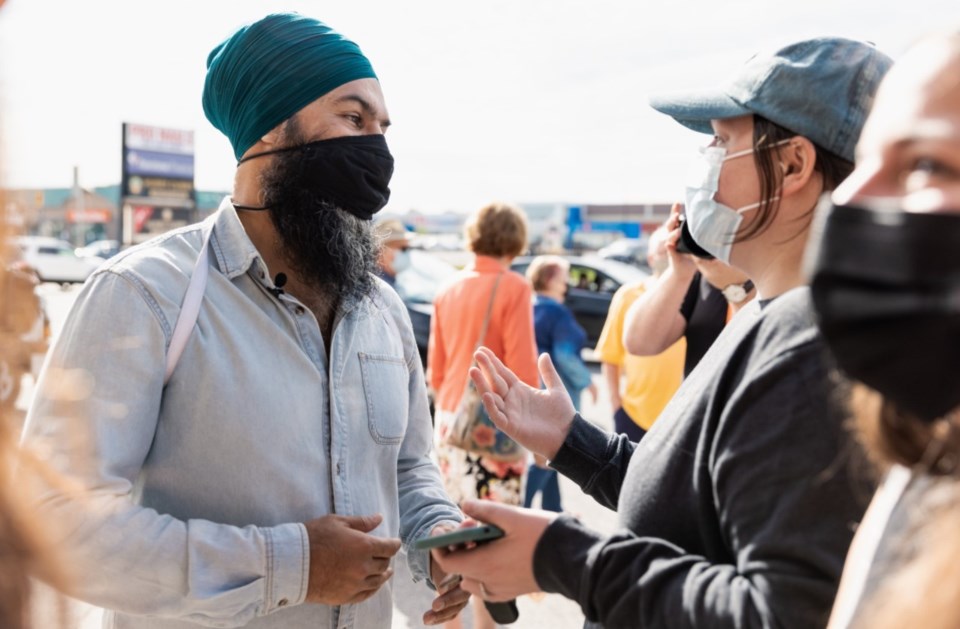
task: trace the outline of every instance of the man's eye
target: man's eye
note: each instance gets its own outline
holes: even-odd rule
[[[361,116],[357,114],[347,114],[346,116],[350,121],[353,124],[358,128],[361,128],[363,123]]]

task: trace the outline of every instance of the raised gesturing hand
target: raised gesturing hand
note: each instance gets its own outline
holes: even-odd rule
[[[569,432],[575,413],[573,404],[547,354],[542,354],[538,361],[538,368],[546,389],[536,389],[524,383],[487,348],[481,346],[475,354],[478,366],[470,369],[470,376],[482,396],[484,406],[495,425],[528,449],[548,459],[553,459]]]

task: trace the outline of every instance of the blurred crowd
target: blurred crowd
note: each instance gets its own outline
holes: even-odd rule
[[[511,203],[493,202],[472,213],[463,231],[471,259],[434,298],[425,368],[395,278],[410,266],[411,235],[401,222],[375,216],[388,202],[393,160],[383,136],[391,122],[377,76],[359,46],[317,19],[279,12],[245,26],[212,48],[202,102],[208,120],[229,138],[237,163],[236,185],[215,216],[111,257],[85,283],[41,370],[22,431],[13,418],[14,394],[0,411],[0,627],[65,626],[64,617],[38,619],[30,601],[38,580],[107,610],[105,626],[166,629],[177,627],[390,627],[394,562],[402,560],[435,596],[423,624],[460,627],[467,606],[477,629],[515,621],[516,596],[555,592],[578,602],[590,627],[958,627],[960,446],[960,111],[960,31],[929,34],[895,62],[870,43],[837,37],[809,39],[759,53],[732,71],[727,84],[652,98],[653,109],[706,137],[692,178],[665,222],[648,237],[649,276],[617,289],[595,348],[564,298],[577,279],[564,255],[537,255],[520,275],[510,265],[529,249],[525,213]],[[0,274],[0,352],[10,365],[38,317],[35,277],[5,257]],[[618,515],[618,531],[602,535],[564,509],[559,474]],[[432,538],[481,524],[494,525],[500,538],[481,545],[431,544]],[[584,394],[598,400],[597,379],[609,389],[611,433],[580,415]],[[601,363],[599,379],[583,359],[588,351]]]

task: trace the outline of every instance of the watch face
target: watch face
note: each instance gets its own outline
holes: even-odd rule
[[[722,293],[727,300],[732,303],[739,303],[745,300],[748,293],[744,286],[740,284],[731,284],[723,289]]]

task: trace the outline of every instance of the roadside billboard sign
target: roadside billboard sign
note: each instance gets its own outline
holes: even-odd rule
[[[121,233],[124,244],[137,244],[173,228],[197,221],[196,192],[194,182],[194,131],[173,129],[140,124],[123,123],[121,195]]]

